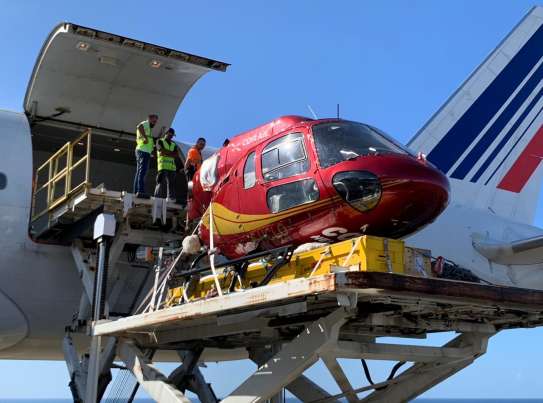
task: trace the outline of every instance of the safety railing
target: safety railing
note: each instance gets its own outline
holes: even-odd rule
[[[34,188],[32,204],[32,221],[36,220],[49,212],[64,202],[76,193],[85,188],[90,187],[91,135],[91,129],[88,129],[76,139],[64,145],[36,170],[34,181]]]

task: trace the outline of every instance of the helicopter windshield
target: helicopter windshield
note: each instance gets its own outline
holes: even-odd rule
[[[372,155],[386,153],[392,153],[407,154],[409,153],[383,133],[372,127],[360,123],[340,121],[342,122],[334,122],[324,123],[313,126],[313,133],[316,149],[321,167],[325,168],[346,160],[352,160],[364,155]]]

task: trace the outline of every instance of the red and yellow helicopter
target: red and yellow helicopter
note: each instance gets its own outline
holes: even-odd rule
[[[416,156],[381,131],[369,125],[340,119],[314,119],[298,116],[284,116],[232,138],[229,143],[205,161],[194,177],[188,215],[191,220],[201,219],[199,234],[204,243],[210,244],[210,213],[212,217],[212,229],[214,245],[225,257],[234,258],[287,245],[295,246],[310,242],[332,242],[350,238],[363,234],[397,238],[411,234],[431,222],[444,210],[449,200],[449,184],[447,178],[421,155]]]

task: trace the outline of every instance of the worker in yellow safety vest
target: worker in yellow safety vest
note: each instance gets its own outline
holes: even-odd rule
[[[180,149],[174,141],[175,131],[173,128],[169,128],[166,132],[163,138],[158,140],[156,144],[157,154],[157,168],[158,172],[156,180],[156,186],[154,196],[161,198],[166,198],[171,202],[175,201],[175,187],[174,187],[177,168],[176,167],[176,158],[179,158],[183,163],[183,158]]]
[[[150,163],[151,156],[154,149],[154,139],[152,135],[152,129],[156,124],[158,120],[158,115],[154,114],[149,114],[148,119],[138,124],[136,131],[136,149],[135,153],[136,159],[136,172],[134,182],[134,192],[138,198],[139,197],[148,198],[149,197],[145,192],[145,179]]]

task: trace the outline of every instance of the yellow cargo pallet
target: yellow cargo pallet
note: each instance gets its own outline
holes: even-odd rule
[[[305,251],[294,253],[290,261],[279,269],[269,284],[327,274],[337,271],[387,272],[398,274],[406,274],[427,277],[431,275],[430,264],[430,251],[406,247],[403,241],[371,236],[362,236],[353,239],[347,240]],[[201,278],[194,278],[184,286],[171,288],[166,299],[166,306],[172,306],[180,303],[184,300],[195,300],[215,296],[217,292],[213,275],[208,275]],[[238,277],[233,271],[224,271],[218,274],[218,279],[223,293],[227,293],[232,283],[235,283],[234,292],[254,287],[262,281],[266,275],[269,265],[264,261],[256,261],[250,264],[243,278]]]

